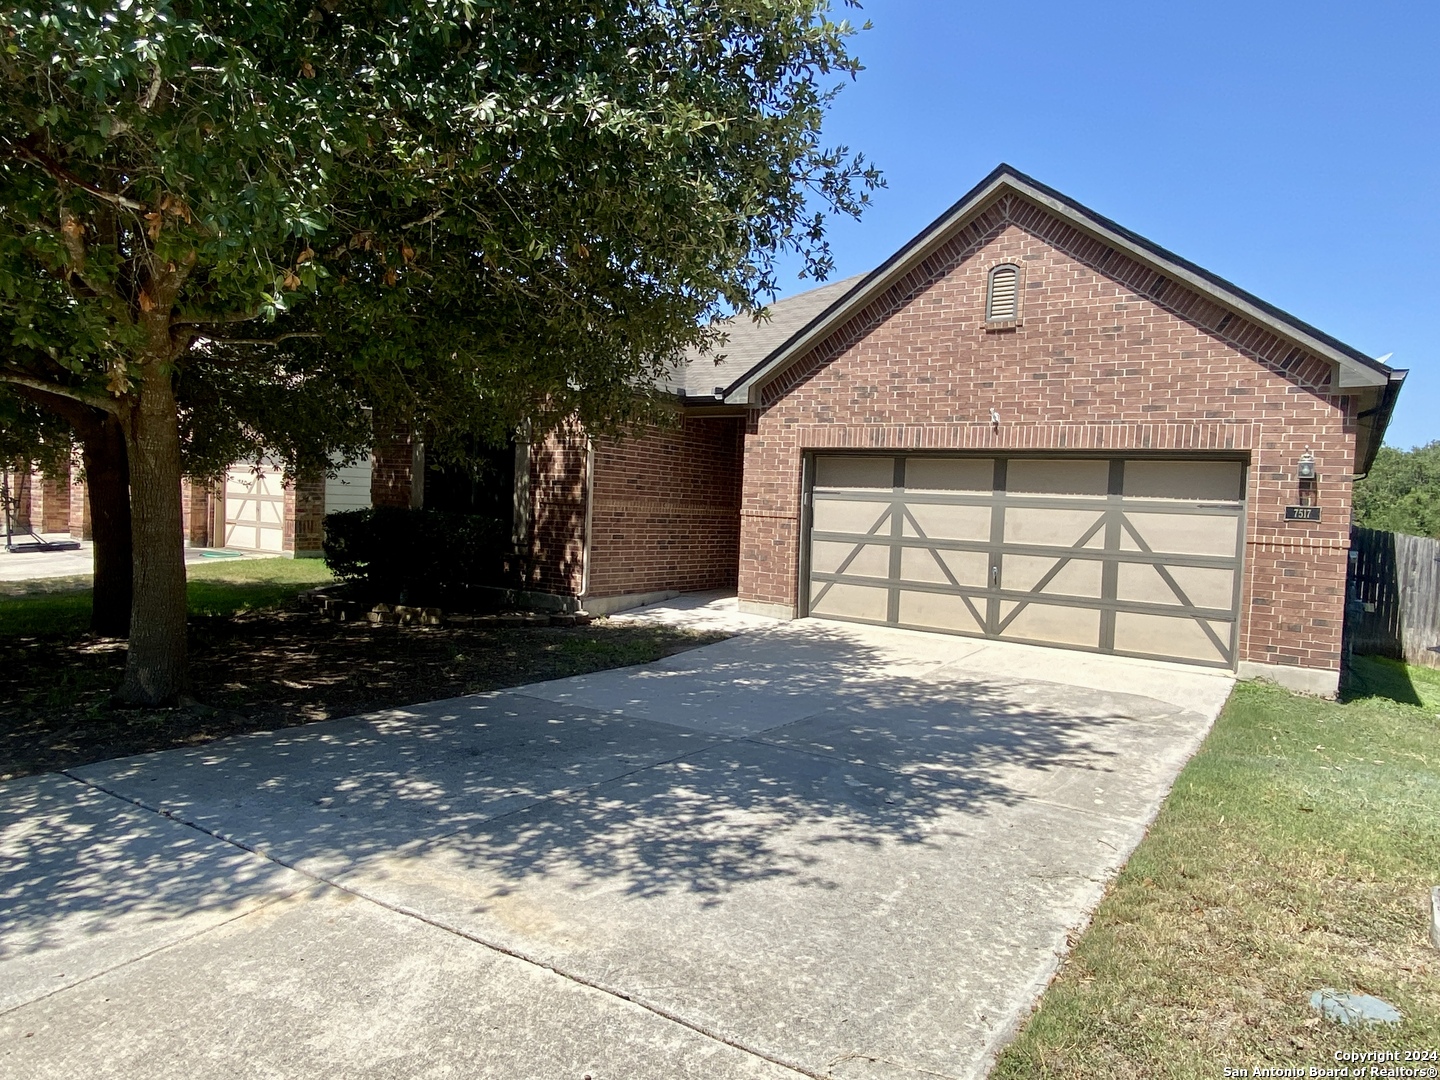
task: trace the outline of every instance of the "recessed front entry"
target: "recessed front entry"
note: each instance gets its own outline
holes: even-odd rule
[[[1233,667],[1235,661],[1244,529],[1245,464],[1239,460],[831,454],[812,459],[805,604],[811,616]]]

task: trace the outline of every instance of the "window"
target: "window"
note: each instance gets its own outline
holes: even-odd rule
[[[994,268],[990,271],[986,307],[986,322],[1009,322],[1018,320],[1018,292],[1019,270],[1017,266],[1006,264]]]

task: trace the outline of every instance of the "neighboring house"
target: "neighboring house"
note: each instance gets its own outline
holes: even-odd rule
[[[814,616],[1209,665],[1328,694],[1336,689],[1341,656],[1352,480],[1373,461],[1405,373],[1386,366],[1004,165],[874,272],[772,304],[768,322],[734,319],[722,362],[696,358],[676,379],[684,424],[617,442],[554,436],[530,451],[524,478],[534,588],[604,611],[683,590],[737,588],[742,609],[784,617]]]
[[[270,464],[237,463],[229,469],[222,483],[181,482],[184,539],[189,546],[225,548],[294,557],[320,556],[325,513],[364,508],[374,505],[407,507],[418,504],[419,487],[410,481],[421,452],[404,433],[381,435],[370,458],[339,469],[334,477],[305,479],[286,485],[282,471]],[[90,539],[89,498],[77,465],[54,477],[38,471],[12,476],[16,527],[43,533],[68,533],[76,539]]]

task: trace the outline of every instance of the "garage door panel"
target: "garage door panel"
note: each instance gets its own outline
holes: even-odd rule
[[[1127,512],[1124,517],[1120,546],[1121,551],[1147,551],[1165,554],[1213,556],[1231,558],[1235,556],[1240,526],[1240,517],[1231,515]]]
[[[894,477],[894,461],[893,457],[848,455],[844,456],[820,456],[815,459],[815,488],[838,489],[889,489],[893,487]]]
[[[1005,627],[1000,635],[1006,638],[1036,642],[1098,647],[1100,631],[1100,611],[1091,608],[1027,603],[1023,605],[1003,601],[1000,606],[1002,623]]]
[[[888,535],[889,502],[851,501],[826,497],[815,497],[813,509],[813,529],[818,532],[847,533],[863,535],[876,533],[883,529]]]
[[[1242,499],[1243,468],[1240,462],[1224,461],[1173,462],[1136,460],[1126,462],[1122,489],[1124,497],[1154,500],[1175,500],[1207,502],[1238,501]]]
[[[811,614],[877,621],[886,621],[888,613],[889,588],[861,586],[845,583],[827,583],[813,582],[812,587]]]
[[[905,487],[907,491],[960,492],[987,494],[992,492],[994,484],[994,459],[938,458],[917,457],[907,460],[905,474]]]
[[[1052,557],[1005,554],[1000,585],[1007,590],[1034,590],[1049,574],[1054,576],[1039,589],[1041,594],[1063,595],[1099,599],[1101,595],[1103,576],[1103,564],[1100,560],[1082,559],[1058,560]]]
[[[980,635],[984,633],[984,600],[966,602],[966,598],[950,594],[901,590],[899,597],[899,623],[906,626],[937,629],[960,633]]]
[[[1115,615],[1114,645],[1117,651],[1147,655],[1173,657],[1211,663],[1227,663],[1231,625],[1224,621],[1176,617],[1121,611]]]
[[[885,623],[968,635],[1221,665],[1233,664],[1245,509],[1245,464],[1235,461],[1037,457],[971,458],[889,453],[871,457],[817,457],[816,476],[839,486],[815,489],[812,505],[810,611],[817,616]]]
[[[1234,604],[1235,571],[1231,568],[1213,568],[1166,565],[1163,572],[1153,564],[1121,563],[1117,569],[1117,600],[1143,603],[1181,605],[1187,600],[1194,607],[1222,610],[1229,610]]]
[[[841,574],[863,577],[888,578],[890,573],[890,550],[887,545],[863,544],[835,541],[815,541],[812,547],[812,572],[819,574]]]
[[[1010,460],[1007,466],[1006,490],[1008,494],[1096,498],[1105,498],[1108,492],[1110,466],[1108,460],[1021,459]]]
[[[1103,529],[1095,528],[1103,523],[1103,511],[1086,508],[1043,508],[1022,506],[1005,508],[1004,541],[1008,544],[1063,547],[1083,546],[1102,550],[1104,543]]]
[[[989,506],[942,504],[909,503],[906,507],[902,528],[903,536],[935,539],[989,541],[993,509]]]
[[[977,588],[986,586],[989,572],[990,558],[987,552],[943,550],[919,548],[903,548],[901,554],[901,578],[906,581],[949,583]]]

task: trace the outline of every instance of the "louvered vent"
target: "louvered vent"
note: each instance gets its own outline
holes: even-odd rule
[[[1016,319],[1018,307],[1018,271],[1015,267],[1001,266],[991,273],[986,321],[1007,321]]]

